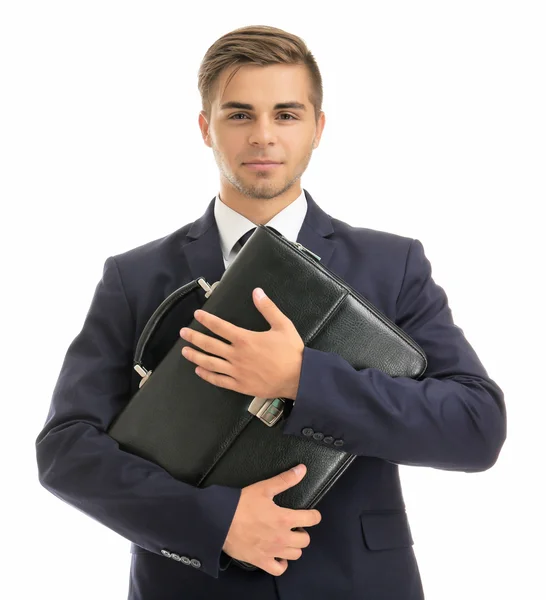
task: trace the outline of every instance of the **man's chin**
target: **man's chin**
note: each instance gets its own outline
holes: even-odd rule
[[[239,191],[245,195],[245,196],[257,199],[271,199],[277,197],[285,191],[283,186],[274,185],[270,182],[265,181],[261,183],[254,183],[250,185],[244,183],[238,186]]]

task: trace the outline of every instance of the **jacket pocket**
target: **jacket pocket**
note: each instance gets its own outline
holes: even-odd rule
[[[380,550],[413,546],[414,542],[409,524],[407,515],[405,511],[377,511],[375,512],[367,512],[361,513],[360,517],[363,537],[366,547],[371,550]]]

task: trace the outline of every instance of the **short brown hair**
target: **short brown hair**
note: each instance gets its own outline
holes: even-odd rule
[[[322,109],[323,94],[322,79],[316,60],[302,39],[281,29],[269,26],[246,26],[232,31],[220,37],[207,51],[201,63],[198,74],[198,88],[201,95],[203,109],[206,115],[210,116],[212,99],[216,90],[216,86],[220,75],[225,69],[233,66],[237,67],[229,77],[227,84],[242,65],[249,64],[264,66],[274,64],[300,64],[306,66],[311,77],[312,89],[309,99],[314,107],[316,121]]]

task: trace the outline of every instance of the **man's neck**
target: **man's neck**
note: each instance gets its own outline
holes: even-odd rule
[[[257,225],[265,225],[276,215],[293,202],[301,195],[302,191],[299,185],[289,189],[285,193],[270,199],[264,199],[250,198],[241,194],[237,191],[232,189],[231,190],[221,189],[219,195],[221,201],[232,209],[245,217]]]

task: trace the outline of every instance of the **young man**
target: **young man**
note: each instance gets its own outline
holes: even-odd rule
[[[418,240],[349,225],[325,213],[301,185],[301,179],[325,127],[320,73],[313,57],[300,38],[273,27],[245,27],[226,34],[208,49],[200,69],[199,86],[204,106],[198,120],[205,144],[212,148],[220,173],[220,189],[202,217],[165,237],[108,259],[81,332],[70,345],[53,395],[49,417],[36,442],[40,481],[47,489],[133,542],[129,600],[234,599],[323,599],[416,600],[424,597],[399,478],[398,463],[467,472],[484,471],[495,463],[507,433],[503,392],[489,377],[461,330],[453,322],[445,293],[431,278],[431,267]],[[322,261],[413,337],[428,355],[428,369],[423,379],[392,378],[375,369],[354,370],[341,356],[306,347],[289,319],[269,299],[254,292],[254,303],[272,326],[267,332],[247,332],[204,312],[198,320],[233,343],[228,344],[185,327],[179,334],[217,359],[194,348],[186,357],[209,383],[260,397],[289,396],[295,403],[282,432],[341,447],[358,458],[314,510],[289,511],[276,505],[273,496],[300,482],[305,474],[290,471],[242,489],[212,486],[200,490],[176,480],[154,464],[122,451],[104,431],[138,388],[139,378],[132,369],[133,348],[149,317],[164,298],[184,283],[204,274],[210,282],[218,281],[256,224],[268,224],[318,254]],[[230,563],[233,557],[261,567],[248,572]]]

